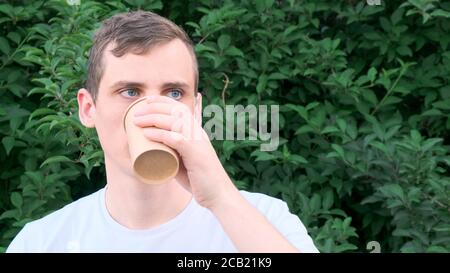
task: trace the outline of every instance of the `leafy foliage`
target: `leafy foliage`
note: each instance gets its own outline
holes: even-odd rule
[[[94,130],[83,128],[78,119],[75,93],[86,77],[86,62],[93,32],[102,20],[116,13],[139,8],[158,12],[183,26],[195,41],[200,67],[200,88],[206,95],[206,102],[220,105],[241,104],[280,104],[280,147],[274,152],[259,151],[259,141],[213,141],[214,145],[226,169],[239,188],[266,193],[286,200],[292,212],[299,215],[322,252],[366,251],[368,241],[378,241],[383,252],[450,252],[450,157],[449,147],[450,115],[450,6],[448,2],[434,0],[382,1],[382,6],[368,6],[365,1],[268,0],[184,1],[81,1],[81,5],[68,5],[74,1],[51,0],[0,3],[0,90],[2,97],[0,104],[0,211],[0,245],[4,249],[23,225],[101,187],[105,182],[103,155]]]

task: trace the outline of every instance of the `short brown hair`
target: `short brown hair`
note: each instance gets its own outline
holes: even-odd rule
[[[115,44],[115,48],[111,51],[114,56],[121,57],[127,53],[144,54],[148,52],[153,46],[171,41],[178,38],[185,43],[193,58],[195,78],[195,92],[197,92],[198,84],[198,65],[194,50],[194,46],[191,40],[184,30],[171,21],[163,17],[152,12],[144,11],[135,11],[131,12],[117,14],[104,21],[99,29],[95,34],[93,43],[89,55],[86,87],[95,101],[98,95],[98,89],[103,73],[103,69],[102,60],[104,51],[108,44],[112,42]]]

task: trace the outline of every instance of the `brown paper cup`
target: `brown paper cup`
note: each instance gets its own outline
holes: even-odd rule
[[[124,128],[128,138],[129,151],[134,171],[136,175],[142,182],[150,184],[161,184],[176,176],[179,169],[179,156],[173,149],[161,143],[151,141],[143,135],[143,128],[135,125],[133,121],[134,117],[134,112],[137,108],[138,105],[146,104],[146,98],[144,97],[132,103],[127,109],[123,118]]]

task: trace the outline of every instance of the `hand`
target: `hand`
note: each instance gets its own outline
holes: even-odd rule
[[[162,96],[149,96],[147,100],[148,104],[137,110],[134,119],[136,125],[144,128],[144,135],[150,140],[163,143],[177,151],[181,159],[180,170],[175,179],[184,187],[193,194],[193,196],[200,205],[209,208],[220,202],[229,195],[237,192],[236,188],[224,169],[206,133],[201,126],[201,116],[193,114],[185,104],[170,98]]]

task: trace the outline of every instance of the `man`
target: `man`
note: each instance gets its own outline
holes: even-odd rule
[[[290,213],[285,202],[262,194],[239,191],[226,173],[201,125],[201,94],[197,92],[198,80],[197,62],[191,41],[183,30],[167,19],[150,12],[139,11],[116,15],[105,21],[96,35],[90,53],[86,88],[78,91],[79,114],[82,125],[96,129],[104,153],[107,182],[106,187],[63,208],[41,219],[27,224],[8,247],[8,252],[223,252],[318,252],[299,218]],[[144,128],[144,134],[148,139],[166,144],[179,152],[182,164],[177,177],[159,185],[150,185],[140,182],[133,172],[122,117],[127,107],[140,97],[147,97],[147,104],[139,108],[134,119],[135,124]],[[181,125],[176,128],[172,124],[190,124],[190,120],[196,120],[188,131],[199,137],[191,138]]]

